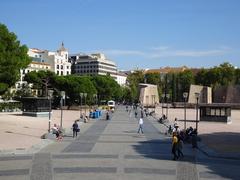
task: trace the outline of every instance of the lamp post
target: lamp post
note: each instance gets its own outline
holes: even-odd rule
[[[195,97],[197,102],[196,105],[196,132],[198,132],[198,105],[199,101],[200,93],[195,93]]]
[[[93,94],[94,102],[97,107],[97,94]]]
[[[184,130],[186,130],[186,100],[188,96],[188,93],[186,92],[183,93],[184,103]]]
[[[63,115],[63,108],[62,110],[63,105],[63,101],[65,98],[65,91],[61,91],[61,99],[60,103],[61,109],[61,115],[60,128],[62,129]]]
[[[166,98],[167,106],[166,116],[168,119],[168,100],[170,96],[169,94],[165,94]]]
[[[87,93],[83,93],[83,95],[85,99],[85,117],[86,115],[86,101]]]
[[[162,96],[162,118],[163,116],[163,112],[164,114],[163,109],[164,99],[165,95],[163,93]]]
[[[51,103],[51,99],[53,94],[53,90],[48,90],[48,94],[49,106],[49,116],[48,127],[48,131],[50,134],[51,122],[51,109],[52,111]]]
[[[83,93],[79,93],[80,97],[80,118],[81,120],[82,108],[82,101]]]

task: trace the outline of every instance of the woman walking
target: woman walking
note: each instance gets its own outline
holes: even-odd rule
[[[178,159],[177,152],[177,145],[178,141],[177,134],[176,132],[173,132],[172,141],[172,154],[174,155],[173,160],[177,160]]]
[[[76,137],[77,137],[77,133],[80,131],[77,121],[75,121],[72,126],[73,134],[73,138]]]

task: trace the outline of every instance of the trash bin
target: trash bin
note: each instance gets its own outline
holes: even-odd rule
[[[90,118],[93,118],[93,112],[90,112],[89,115]]]

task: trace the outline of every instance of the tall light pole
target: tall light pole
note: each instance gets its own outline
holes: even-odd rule
[[[63,116],[63,107],[62,109],[63,105],[63,99],[65,99],[65,91],[61,91],[61,99],[60,103],[61,109],[61,116],[60,127],[62,130]]]
[[[82,110],[82,103],[83,93],[79,93],[80,97],[80,116],[79,116],[81,120]]]
[[[166,116],[168,119],[168,100],[170,96],[169,94],[164,95],[166,96],[167,106]]]
[[[83,94],[85,98],[85,117],[86,115],[86,101],[87,93],[83,93]]]
[[[51,103],[51,99],[53,94],[53,90],[48,90],[48,94],[49,106],[49,116],[48,127],[48,131],[50,134],[51,122],[51,112],[52,108]]]
[[[186,130],[186,102],[188,95],[188,93],[186,92],[183,93],[184,103],[184,130]]]
[[[200,93],[195,93],[195,97],[197,102],[196,103],[196,132],[198,132],[198,105],[199,101]]]
[[[94,102],[97,107],[97,94],[93,94]]]
[[[164,114],[163,109],[164,101],[165,95],[163,93],[161,97],[162,97],[162,118],[163,116],[163,112]]]

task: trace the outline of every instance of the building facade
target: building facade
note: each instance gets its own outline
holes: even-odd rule
[[[28,54],[32,59],[32,63],[29,66],[25,71],[24,73],[31,72],[29,71],[36,70],[34,71],[43,70],[49,70],[55,72],[55,74],[62,76],[71,74],[71,64],[72,63],[68,62],[68,50],[65,48],[63,42],[60,48],[60,49],[55,52],[53,52],[46,50],[40,50],[35,48],[31,49],[29,49]]]
[[[126,85],[127,75],[123,73],[117,72],[117,79],[116,80],[119,85],[124,86]]]
[[[114,62],[106,58],[104,54],[100,53],[96,53],[96,54],[87,55],[81,54],[72,55],[71,54],[70,59],[73,65],[73,70],[75,74],[82,75],[106,75],[108,74],[116,80],[117,78],[117,68]]]

